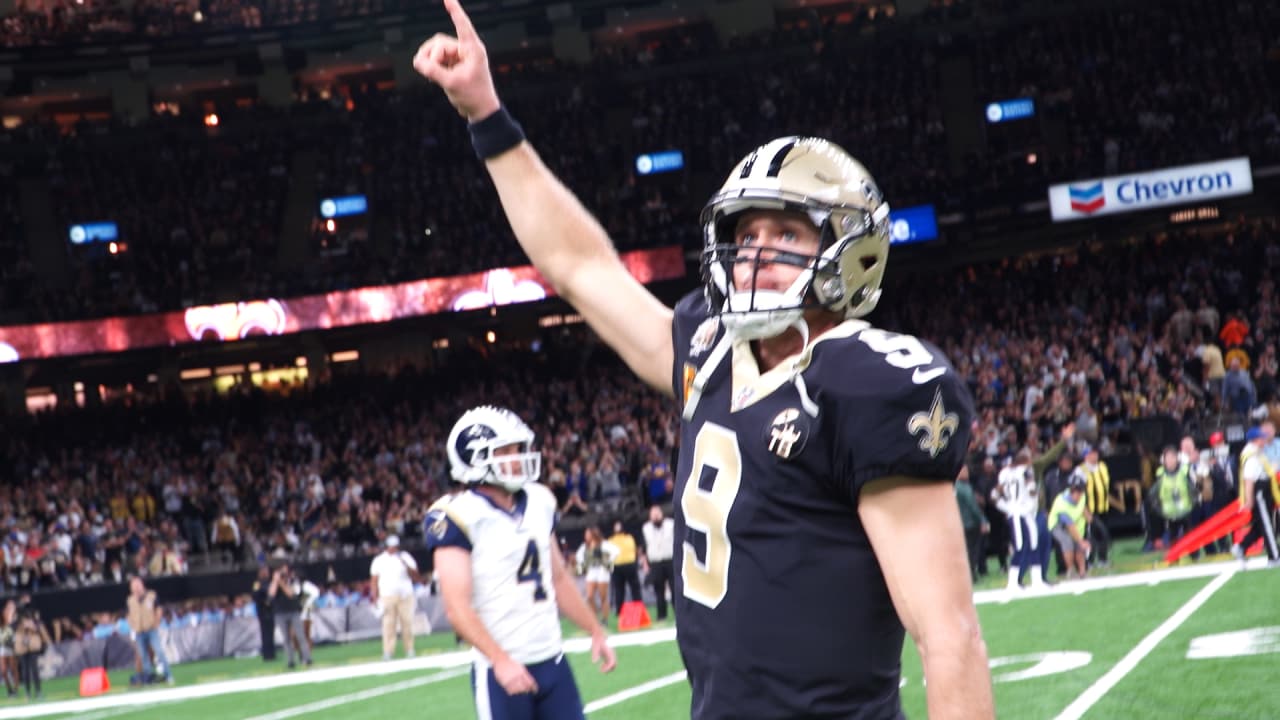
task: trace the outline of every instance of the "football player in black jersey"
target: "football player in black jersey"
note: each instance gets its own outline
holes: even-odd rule
[[[682,417],[682,444],[674,491],[676,611],[679,644],[692,687],[692,716],[695,720],[766,718],[900,718],[900,662],[905,627],[916,643],[924,664],[930,718],[990,718],[994,713],[986,651],[974,607],[962,527],[951,484],[959,472],[969,441],[974,407],[964,383],[937,349],[913,337],[880,331],[859,319],[875,307],[889,249],[888,207],[868,172],[842,149],[821,139],[792,137],[768,142],[742,160],[703,211],[705,288],[666,308],[626,271],[604,230],[544,165],[496,96],[483,44],[456,0],[444,0],[458,36],[435,35],[418,49],[414,68],[442,89],[468,122],[477,154],[484,160],[517,238],[536,266],[642,380],[675,398]]]

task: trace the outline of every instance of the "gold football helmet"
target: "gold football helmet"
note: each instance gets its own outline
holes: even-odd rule
[[[878,301],[889,247],[889,207],[867,169],[840,147],[823,139],[808,137],[784,137],[772,141],[751,152],[732,170],[722,187],[707,203],[700,217],[706,239],[701,263],[707,299],[728,330],[739,337],[754,339],[774,336],[802,322],[804,308],[821,307],[844,314],[846,318],[861,317],[872,311]],[[793,285],[785,291],[734,288],[732,268],[736,262],[761,263],[761,253],[741,253],[734,239],[735,218],[744,211],[766,209],[803,212],[821,232],[821,254],[776,253],[763,262],[789,263],[805,268]]]

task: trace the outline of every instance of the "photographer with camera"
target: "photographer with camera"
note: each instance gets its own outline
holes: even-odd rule
[[[301,581],[292,571],[287,563],[282,563],[273,573],[271,583],[268,589],[268,596],[271,600],[273,613],[282,630],[287,659],[287,669],[296,668],[295,651],[296,647],[304,663],[309,666],[312,662],[310,647],[305,638],[301,621],[302,599]]]

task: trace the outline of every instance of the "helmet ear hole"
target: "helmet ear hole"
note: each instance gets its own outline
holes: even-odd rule
[[[866,255],[859,258],[859,261],[863,270],[868,271],[875,267],[878,262],[878,257],[874,255]]]
[[[836,303],[844,297],[844,285],[841,279],[838,275],[830,275],[814,285],[815,293],[824,304]]]

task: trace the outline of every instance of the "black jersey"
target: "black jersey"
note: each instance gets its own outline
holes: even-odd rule
[[[856,508],[864,484],[893,475],[953,482],[966,455],[973,409],[970,393],[938,350],[912,337],[881,331],[859,321],[848,321],[817,338],[806,353],[761,376],[746,342],[726,354],[695,396],[691,417],[685,417],[675,493],[676,538],[683,543],[674,553],[678,639],[693,690],[692,717],[696,720],[787,718],[899,718],[901,713],[898,691],[904,631]],[[681,410],[687,406],[693,379],[721,341],[724,331],[696,292],[676,305],[673,333],[676,360],[673,384]]]

